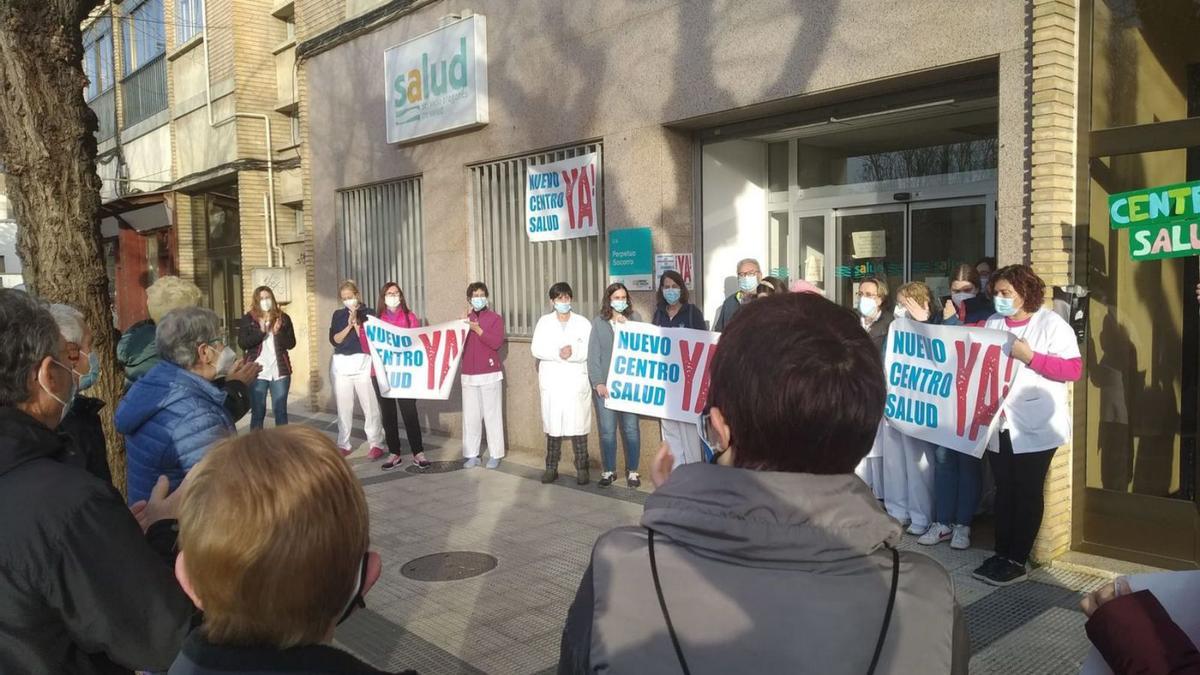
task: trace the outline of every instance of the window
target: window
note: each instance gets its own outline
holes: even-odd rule
[[[411,309],[421,317],[424,313],[424,292],[421,179],[417,177],[386,183],[338,191],[340,221],[337,225],[344,277],[356,280],[366,304],[373,304],[380,288],[388,281],[395,281],[402,287]]]
[[[552,283],[566,280],[575,291],[574,308],[583,316],[591,316],[598,309],[607,281],[607,253],[604,236],[579,238],[553,242],[530,242],[523,226],[527,167],[593,152],[597,153],[602,168],[602,145],[597,143],[578,146],[479,165],[471,167],[472,224],[479,278],[489,286],[493,308],[504,316],[507,332],[513,336],[531,336],[537,320],[550,309],[546,294]],[[596,189],[598,211],[602,214],[603,184],[599,180]]]
[[[203,31],[204,27],[204,13],[203,0],[176,0],[176,47],[180,46]]]
[[[302,208],[293,209],[294,215],[294,231],[296,235],[302,235],[304,232],[304,212]]]
[[[114,81],[111,25],[111,18],[106,16],[98,19],[85,31],[83,38],[84,52],[83,67],[88,79],[88,84],[85,90],[85,99],[89,102],[113,87]]]
[[[124,63],[123,74],[127,76],[153,60],[165,52],[165,21],[163,9],[163,0],[143,0],[130,8],[123,20],[123,51]]]

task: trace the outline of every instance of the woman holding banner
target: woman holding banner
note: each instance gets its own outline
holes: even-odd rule
[[[610,486],[615,481],[617,433],[618,426],[624,443],[627,486],[633,488],[640,487],[639,465],[640,445],[639,416],[633,413],[610,410],[604,404],[608,397],[607,378],[612,357],[616,329],[627,321],[640,322],[641,318],[629,303],[629,292],[625,285],[618,282],[607,286],[600,314],[592,321],[587,362],[589,379],[592,386],[601,446],[602,474],[598,484],[601,488]]]
[[[885,423],[888,428],[876,436],[882,442],[881,455],[884,506],[888,513],[903,523],[909,523],[907,532],[918,537],[927,534],[934,516],[934,476],[933,463],[935,445],[899,432]],[[924,322],[936,322],[939,317],[931,309],[930,289],[922,282],[910,282],[900,287],[896,294],[895,317]]]
[[[587,362],[592,322],[572,312],[573,291],[567,282],[559,282],[550,287],[548,295],[554,311],[541,317],[535,327],[531,348],[532,356],[539,361],[539,383],[543,424],[547,439],[546,469],[541,479],[543,483],[553,483],[557,478],[563,437],[571,438],[574,450],[577,484],[582,485],[589,483],[587,438],[592,422],[591,390],[589,384]]]
[[[674,270],[667,270],[660,276],[657,307],[652,323],[656,326],[667,328],[687,328],[695,330],[708,330],[700,308],[689,302],[689,294],[682,276]],[[702,461],[704,455],[697,425],[675,420],[661,419],[661,437],[671,450],[674,457],[675,466],[686,463]]]
[[[917,541],[923,545],[936,545],[949,539],[951,548],[964,550],[970,547],[970,534],[974,516],[978,508],[983,484],[983,463],[981,459],[949,448],[937,447],[934,452],[935,521]],[[980,294],[981,280],[976,267],[968,264],[959,264],[950,277],[951,298],[946,303],[941,316],[943,325],[982,326],[994,312],[992,300]],[[919,314],[919,310],[913,310],[914,317]]]
[[[331,368],[337,408],[338,423],[337,445],[344,457],[352,452],[350,441],[353,419],[354,401],[356,397],[364,412],[366,432],[370,446],[369,456],[373,459],[383,456],[383,433],[379,418],[379,409],[371,388],[373,379],[370,352],[363,327],[371,310],[361,304],[361,293],[353,280],[345,280],[339,288],[339,294],[343,307],[332,314],[328,338],[334,349]]]
[[[1014,265],[998,269],[989,280],[996,313],[985,323],[987,328],[1008,331],[1018,338],[1010,346],[1010,356],[1026,365],[1018,370],[1002,407],[1000,426],[989,442],[990,460],[996,482],[996,553],[972,573],[974,577],[992,585],[1005,586],[1027,579],[1027,561],[1043,517],[1043,485],[1055,451],[1070,440],[1072,421],[1068,407],[1066,383],[1079,379],[1082,371],[1082,361],[1073,329],[1057,314],[1043,306],[1045,284],[1028,266]]]
[[[383,426],[390,458],[380,466],[385,472],[399,467],[402,463],[397,408],[404,421],[405,431],[416,467],[423,470],[431,465],[423,451],[423,442],[415,399],[384,398],[375,377],[371,377],[375,396],[381,412]],[[420,320],[409,308],[404,293],[397,283],[388,281],[380,290],[379,312],[377,318],[398,328],[411,329],[420,327]]]

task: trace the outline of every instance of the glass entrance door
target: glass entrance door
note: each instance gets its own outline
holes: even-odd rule
[[[891,290],[902,284],[905,277],[905,235],[907,210],[905,204],[897,204],[847,209],[835,209],[834,220],[836,235],[836,267],[835,301],[848,305],[853,303],[858,284],[862,279],[873,277],[884,279]]]
[[[909,205],[909,280],[924,282],[930,289],[933,295],[943,303],[950,295],[949,278],[957,265],[964,263],[973,265],[988,253],[987,245],[993,238],[993,219],[989,217],[987,200],[965,199],[913,203]]]

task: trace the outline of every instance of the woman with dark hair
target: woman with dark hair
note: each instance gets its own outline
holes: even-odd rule
[[[262,428],[265,417],[267,393],[270,393],[275,426],[288,425],[287,401],[292,370],[288,351],[296,346],[296,338],[290,317],[280,309],[271,288],[267,286],[259,286],[254,292],[255,305],[243,316],[238,334],[238,342],[245,355],[245,360],[257,363],[261,366],[257,379],[251,387],[251,429]]]
[[[652,323],[657,326],[667,328],[687,328],[695,330],[707,330],[707,326],[700,309],[690,302],[689,293],[683,278],[679,273],[673,270],[666,270],[659,279],[658,302]],[[665,419],[660,420],[662,440],[669,446],[677,464],[700,461],[704,456],[697,426],[687,422]]]
[[[607,286],[599,315],[592,321],[587,362],[589,379],[592,386],[601,447],[602,473],[598,484],[601,488],[610,486],[615,481],[617,432],[619,426],[625,449],[626,482],[629,487],[635,488],[640,486],[639,464],[640,454],[640,441],[639,418],[636,414],[609,410],[604,404],[609,395],[606,383],[611,360],[616,329],[628,321],[641,322],[641,318],[629,303],[629,292],[625,285],[618,282]]]
[[[777,293],[777,288],[764,280],[764,283],[760,283],[755,290],[755,299],[762,299],[768,297]]]
[[[465,467],[478,467],[483,432],[486,425],[487,443],[490,457],[486,466],[495,470],[505,455],[505,444],[503,428],[503,372],[499,350],[506,339],[503,318],[489,307],[489,290],[484,282],[472,282],[467,289],[467,296],[470,306],[465,315],[470,328],[464,348],[462,365],[463,435]]]
[[[760,283],[759,288],[765,284],[770,286],[772,290],[767,294],[773,294],[777,293],[782,294],[789,292],[788,286],[783,279],[773,276],[765,276]]]
[[[687,464],[670,472],[670,453],[661,449],[651,472],[658,489],[648,496],[640,525],[613,529],[599,537],[568,616],[561,644],[558,673],[591,673],[602,664],[609,672],[684,673],[702,662],[704,672],[821,673],[966,673],[970,648],[949,575],[937,562],[912,551],[898,551],[903,531],[852,472],[870,445],[884,407],[885,385],[879,353],[853,313],[811,293],[772,297],[746,305],[727,328],[712,363],[709,408],[702,420],[715,462]]]
[[[372,383],[381,414],[382,423],[390,458],[380,466],[384,472],[400,467],[402,462],[397,410],[402,418],[415,465],[422,470],[431,466],[423,451],[423,440],[415,399],[388,398],[383,396],[376,379],[372,377]],[[404,292],[396,282],[388,281],[381,287],[377,318],[398,328],[411,329],[420,327],[421,321],[408,305]],[[369,459],[377,459],[372,454]]]
[[[1068,404],[1066,383],[1079,379],[1083,363],[1073,329],[1059,315],[1043,306],[1045,283],[1026,265],[1013,265],[996,270],[990,281],[996,312],[986,323],[987,328],[1012,332],[1017,338],[1010,346],[1010,356],[1025,365],[1018,370],[1001,410],[1001,424],[989,442],[990,460],[996,484],[995,511],[995,554],[972,573],[987,584],[1003,586],[1027,579],[1027,561],[1042,520],[1044,481],[1056,450],[1070,441],[1072,420]]]
[[[583,485],[589,482],[587,438],[593,420],[587,362],[592,323],[572,311],[573,291],[568,283],[559,282],[550,287],[548,296],[554,310],[541,317],[535,327],[531,347],[532,356],[539,361],[539,382],[543,427],[547,437],[546,469],[541,479],[544,484],[556,481],[563,437],[571,438],[574,451],[577,484]]]
[[[945,447],[937,447],[934,451],[934,521],[929,528],[917,541],[923,545],[936,545],[949,539],[951,548],[962,550],[970,548],[970,534],[974,516],[979,505],[983,482],[983,460]],[[991,299],[980,293],[981,281],[976,267],[968,264],[959,264],[950,277],[951,298],[945,305],[941,318],[944,325],[981,326],[995,313]]]

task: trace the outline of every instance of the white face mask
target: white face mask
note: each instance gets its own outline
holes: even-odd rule
[[[951,295],[952,302],[956,306],[960,306],[968,300],[977,296],[974,292],[956,292]]]
[[[227,344],[219,354],[216,363],[212,365],[216,371],[213,379],[218,379],[227,375],[237,358],[236,352],[230,347]],[[210,348],[215,349],[210,344]]]
[[[900,306],[896,306],[894,309],[894,316],[897,318],[908,318],[908,311],[906,307]]]
[[[264,312],[268,312],[272,309],[274,305],[272,301],[268,298],[262,298],[259,302],[260,309]]]
[[[401,304],[399,296],[395,295],[385,295],[385,304],[388,308],[393,309],[398,308]]]
[[[861,315],[868,318],[874,316],[879,309],[878,302],[875,298],[869,297],[863,297],[859,299],[858,305],[858,309]]]
[[[54,364],[67,370],[71,377],[71,387],[69,392],[65,401],[54,394],[52,390],[41,383],[40,378],[38,383],[45,393],[51,397],[62,406],[60,414],[59,423],[61,423],[68,413],[78,391],[78,386],[77,373],[71,368],[52,358]]]
[[[358,304],[358,300],[355,298],[351,298],[343,300],[343,304],[347,309],[354,310]]]

